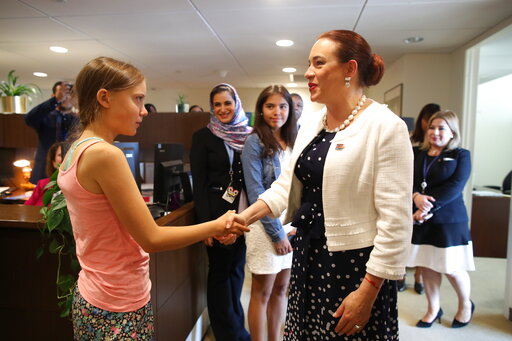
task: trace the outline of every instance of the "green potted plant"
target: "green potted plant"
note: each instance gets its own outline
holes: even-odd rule
[[[185,101],[186,96],[183,94],[178,94],[178,99],[176,107],[176,112],[181,113],[187,112],[188,110],[188,105]]]
[[[12,70],[8,73],[6,81],[0,81],[0,92],[3,112],[7,112],[22,113],[26,112],[27,101],[31,100],[31,95],[39,95],[41,91],[38,86],[33,84],[21,85],[16,85],[18,77],[14,76],[15,70]]]
[[[75,241],[73,235],[72,227],[66,201],[57,183],[57,179],[59,170],[57,169],[51,177],[49,182],[45,187],[46,191],[43,197],[43,206],[40,211],[42,215],[44,223],[41,228],[43,236],[43,244],[36,252],[36,257],[40,258],[46,249],[52,254],[56,255],[58,259],[58,263],[56,280],[58,305],[61,309],[61,317],[68,317],[70,314],[73,296],[73,292],[76,284],[80,267],[76,254]]]

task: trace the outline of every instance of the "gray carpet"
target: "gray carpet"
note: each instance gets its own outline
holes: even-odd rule
[[[441,324],[435,323],[430,329],[421,329],[415,327],[416,322],[423,316],[427,305],[425,296],[417,294],[412,288],[414,280],[412,270],[408,273],[407,280],[408,287],[406,291],[399,293],[400,341],[512,341],[512,323],[503,316],[504,305],[506,260],[493,258],[475,258],[476,271],[470,273],[472,284],[472,299],[476,306],[475,313],[472,321],[467,327],[459,329],[450,328],[452,320],[457,308],[457,300],[456,295],[446,278],[443,278],[441,290],[441,303],[444,313]],[[250,293],[250,273],[247,272],[242,295],[242,303],[246,312]],[[204,341],[215,341],[210,329],[205,336]]]

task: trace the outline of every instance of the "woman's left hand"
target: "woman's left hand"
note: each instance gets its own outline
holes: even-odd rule
[[[346,297],[333,315],[336,318],[341,317],[334,331],[340,335],[352,335],[362,331],[364,327],[370,319],[372,308],[378,291],[368,287],[360,286],[358,289],[352,292]]]
[[[432,213],[428,212],[424,212],[420,210],[417,210],[413,215],[413,220],[418,223],[421,224],[432,217],[433,215]]]

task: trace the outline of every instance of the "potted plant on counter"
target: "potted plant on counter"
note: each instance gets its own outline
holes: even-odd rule
[[[176,112],[181,113],[188,112],[188,108],[189,106],[185,101],[186,96],[182,94],[178,94],[178,99],[176,107]]]
[[[16,85],[18,77],[14,76],[15,70],[11,70],[8,74],[6,81],[0,81],[0,92],[3,112],[24,113],[26,112],[27,105],[27,101],[31,100],[31,95],[39,95],[41,91],[38,86],[33,84],[21,85]]]

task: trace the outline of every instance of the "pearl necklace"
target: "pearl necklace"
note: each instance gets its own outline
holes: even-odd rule
[[[353,120],[355,116],[359,111],[364,104],[366,100],[367,99],[365,95],[363,95],[358,102],[358,103],[351,113],[343,123],[339,126],[333,129],[329,129],[327,125],[327,112],[324,116],[323,119],[323,126],[325,131],[329,133],[336,132],[338,132],[348,127]]]

